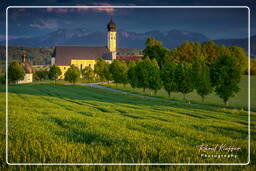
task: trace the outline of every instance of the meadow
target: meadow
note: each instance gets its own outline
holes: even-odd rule
[[[246,111],[234,110],[219,108],[196,107],[188,104],[173,103],[130,96],[86,86],[72,85],[32,84],[25,85],[9,85],[8,142],[8,162],[13,163],[246,163],[248,154],[248,115]],[[202,144],[214,145],[219,144],[233,145],[242,149],[236,152],[231,152],[238,158],[202,158],[198,146]],[[5,120],[5,99],[1,98],[1,151],[5,150],[4,124]],[[111,170],[127,170],[126,166],[112,166],[107,169]],[[251,150],[251,156],[255,158],[255,139],[252,139]],[[4,152],[1,152],[1,167],[5,168],[4,163]],[[205,154],[231,154],[227,152],[209,152]],[[252,124],[251,134],[255,134],[255,124]],[[4,87],[1,87],[1,97],[5,95]],[[252,112],[251,119],[255,121],[256,115]],[[136,170],[143,167],[127,166]],[[197,170],[204,167],[196,166]],[[156,167],[160,170],[165,167]],[[82,169],[78,165],[77,169]]]
[[[105,83],[101,85],[103,85],[107,87],[115,88],[121,90],[127,91],[128,92],[140,94],[150,96],[155,96],[163,98],[165,98],[182,102],[184,102],[182,93],[174,92],[172,92],[170,98],[164,88],[158,91],[156,95],[154,95],[153,91],[148,89],[147,88],[145,92],[144,93],[142,88],[133,88],[129,85],[124,86],[123,84],[119,84],[111,83],[109,84]],[[240,90],[235,96],[230,99],[228,107],[238,108],[243,110],[248,111],[248,77],[247,75],[243,75],[239,86]],[[190,101],[192,103],[196,103],[205,104],[224,107],[223,102],[223,100],[217,96],[214,92],[207,96],[206,97],[204,102],[201,101],[201,97],[195,92],[197,91],[193,91],[193,92],[186,95],[186,102]],[[256,87],[253,85],[256,85],[256,76],[251,76],[251,93],[250,91],[251,99],[251,109],[252,111],[256,111]]]

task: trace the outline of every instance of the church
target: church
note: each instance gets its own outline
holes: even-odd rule
[[[63,79],[65,73],[68,69],[71,64],[73,64],[81,70],[85,68],[87,66],[91,66],[94,70],[94,65],[96,64],[96,60],[101,57],[102,58],[110,63],[111,63],[111,61],[116,59],[116,24],[111,20],[107,26],[108,31],[107,38],[107,42],[108,42],[106,47],[80,46],[56,46],[53,53],[51,60],[51,65],[56,64],[60,67],[62,74],[59,79]]]

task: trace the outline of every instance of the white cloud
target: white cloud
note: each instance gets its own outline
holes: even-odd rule
[[[40,19],[38,23],[34,23],[29,25],[30,27],[42,29],[54,29],[58,28],[58,24],[56,20],[44,20]]]

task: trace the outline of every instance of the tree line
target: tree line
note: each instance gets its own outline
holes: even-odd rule
[[[247,56],[243,49],[236,46],[228,47],[217,45],[212,41],[208,41],[202,44],[195,42],[190,42],[186,41],[179,47],[172,50],[163,47],[162,43],[153,38],[148,38],[146,42],[146,47],[143,51],[143,58],[137,61],[132,61],[126,62],[118,60],[114,60],[110,63],[100,58],[97,59],[94,69],[87,65],[81,72],[75,65],[71,65],[65,74],[65,80],[75,84],[78,80],[79,81],[81,74],[84,79],[91,81],[97,79],[103,82],[107,81],[108,82],[113,81],[117,84],[123,84],[125,87],[128,83],[134,88],[150,89],[156,94],[159,89],[164,88],[170,97],[172,92],[181,92],[185,100],[187,94],[195,90],[204,102],[205,97],[214,91],[225,103],[239,91],[239,84],[242,72],[243,74],[247,68]],[[49,71],[36,71],[34,74],[34,78],[39,80],[46,79],[52,79],[56,81],[61,74],[60,68],[55,64],[50,67]],[[8,69],[13,72],[10,65]]]
[[[170,97],[172,92],[179,92],[183,94],[184,99],[186,99],[186,95],[195,90],[204,102],[206,96],[213,92],[215,92],[224,102],[227,105],[229,99],[239,92],[239,83],[242,75],[247,68],[247,56],[243,49],[236,46],[227,47],[217,45],[212,41],[208,41],[202,44],[198,43],[185,41],[181,46],[170,51],[169,49],[162,47],[162,43],[152,38],[148,38],[146,42],[146,47],[143,51],[144,57],[138,61],[131,61],[127,63],[122,61],[115,60],[110,64],[109,64],[101,58],[97,60],[94,71],[101,81],[109,81],[113,80],[116,84],[120,83],[124,85],[129,84],[134,88],[148,89],[153,90],[155,94],[162,88],[164,88]]]

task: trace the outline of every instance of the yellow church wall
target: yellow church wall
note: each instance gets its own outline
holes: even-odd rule
[[[72,64],[79,68],[79,70],[81,70],[85,68],[87,66],[91,66],[93,70],[94,68],[94,66],[96,62],[95,60],[73,60],[72,58],[71,63]],[[62,73],[59,78],[62,79],[64,79],[64,75],[66,71],[67,71],[70,66],[65,66],[61,65],[63,66],[59,66],[61,70]]]
[[[66,71],[67,71],[70,66],[59,66],[60,69],[62,74],[59,76],[59,79],[64,79],[64,75]]]
[[[115,52],[116,50],[116,32],[110,32],[112,31],[108,32],[108,47],[110,51],[111,52]]]

